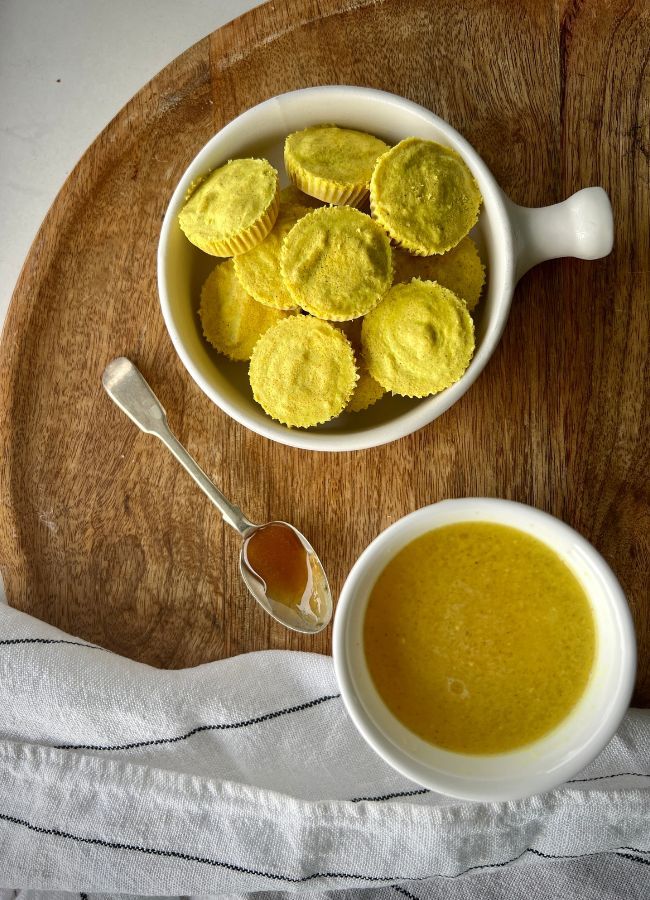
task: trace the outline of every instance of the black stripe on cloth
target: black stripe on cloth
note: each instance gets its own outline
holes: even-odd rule
[[[351,798],[350,802],[379,802],[402,797],[421,795],[431,793],[429,789],[421,788],[423,789],[391,793],[373,797],[368,796]],[[599,776],[593,776],[589,778],[580,778],[567,781],[566,784],[581,783],[628,776],[650,778],[650,774],[629,772],[622,772]]]
[[[212,858],[199,856],[178,851],[131,844],[78,835],[58,829],[41,827],[19,818],[0,813],[0,820],[24,827],[33,832],[44,835],[58,837],[86,844],[112,849],[123,850],[202,864],[242,874],[267,878],[274,881],[285,881],[291,883],[302,883],[321,878],[338,878],[376,882],[402,881],[407,880],[404,876],[392,877],[375,876],[362,874],[329,872],[312,874],[303,876],[294,876],[254,869]]]
[[[626,859],[646,865],[650,865],[650,861],[640,856],[635,855],[621,852],[617,852],[617,855]],[[648,851],[639,851],[642,852],[650,852]]]
[[[378,796],[368,797],[360,797],[352,798],[349,802],[355,803],[364,802],[379,802],[402,797],[422,795],[431,793],[430,789],[422,788],[421,789],[409,790],[400,792],[396,792]]]
[[[327,701],[340,698],[340,693],[322,696],[307,702],[247,719],[231,723],[224,723],[198,726],[184,734],[173,737],[147,740],[114,745],[67,744],[53,745],[53,749],[70,750],[111,751],[125,750],[176,743],[185,740],[194,735],[202,732],[238,729],[276,719],[283,716],[315,707]]]
[[[379,802],[402,797],[422,795],[432,793],[427,789],[423,788],[421,789],[390,793],[383,795],[371,797],[367,796],[351,798],[350,802],[356,803],[361,802]],[[649,778],[650,774],[629,772],[621,772],[608,775],[596,776],[589,778],[580,778],[567,781],[566,784],[580,783],[627,776]]]
[[[317,872],[302,876],[294,876],[252,869],[208,857],[197,856],[179,851],[123,843],[97,838],[86,837],[57,829],[41,827],[19,818],[0,813],[0,820],[27,828],[35,833],[63,838],[85,844],[98,846],[110,849],[122,850],[203,864],[243,874],[267,878],[271,880],[299,884],[322,878],[334,878],[367,881],[375,883],[424,881],[436,878],[454,879],[476,870],[503,867],[517,861],[529,852],[546,859],[578,859],[598,855],[604,851],[581,854],[567,855],[547,854],[534,848],[527,848],[515,857],[504,861],[473,866],[453,875],[434,873],[424,876],[410,877],[401,875],[391,876],[376,876],[359,873],[333,872]],[[630,854],[648,854],[650,850],[628,847],[620,847],[608,852],[614,852],[627,858],[647,864],[648,861],[641,857],[635,857]],[[620,851],[629,851],[629,855]]]
[[[416,896],[403,888],[393,884],[392,889],[406,897],[410,900],[420,900]]]
[[[60,639],[30,638],[13,638],[0,640],[0,646],[27,644],[63,644],[77,646],[99,650],[110,653],[111,651],[97,645],[70,640]]]
[[[548,854],[531,847],[528,847],[514,858],[501,862],[472,866],[453,876],[441,875],[425,876],[428,877],[435,877],[454,878],[459,877],[473,871],[502,867],[506,866],[519,860],[527,853],[531,853],[541,858],[550,860],[555,859],[561,860],[572,859],[580,859],[598,855],[603,852],[614,852],[620,855],[620,851],[628,850],[637,853],[650,853],[650,850],[646,850],[628,847],[615,848],[610,851],[595,851],[590,853],[580,854]],[[425,880],[420,878],[411,880]],[[642,862],[646,861],[640,857]]]
[[[573,779],[567,782],[568,784],[594,781],[625,776],[630,776],[646,778],[650,777],[650,775],[645,773],[625,772],[606,775],[583,778]]]

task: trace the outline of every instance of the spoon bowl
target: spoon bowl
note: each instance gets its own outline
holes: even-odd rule
[[[240,554],[240,573],[251,594],[272,618],[294,631],[315,634],[324,629],[331,620],[333,607],[331,593],[325,572],[321,563],[313,548],[301,532],[289,523],[281,521],[274,521],[262,526],[255,526],[245,537]],[[271,526],[289,529],[298,540],[304,553],[306,577],[299,604],[284,603],[273,597],[268,585],[251,563],[247,551],[251,538],[262,530]]]

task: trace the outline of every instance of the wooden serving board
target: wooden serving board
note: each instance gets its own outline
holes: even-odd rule
[[[644,0],[556,4],[499,0],[275,0],[221,29],[189,49],[134,97],[90,147],[59,194],[27,258],[3,334],[0,392],[2,459],[0,522],[0,564],[11,604],[112,651],[162,667],[184,667],[251,650],[282,647],[329,653],[330,632],[309,639],[285,631],[250,602],[237,571],[238,540],[159,442],[140,433],[111,403],[99,384],[108,360],[123,354],[136,361],[161,398],[173,429],[215,480],[255,521],[288,518],[307,534],[324,561],[336,595],[357,555],[377,533],[400,516],[440,498],[479,495],[510,497],[549,510],[585,534],[610,562],[627,592],[637,625],[640,654],[636,704],[650,704],[650,643],[647,371],[649,362],[650,84],[647,74],[650,16]],[[191,381],[174,352],[159,311],[155,269],[161,219],[175,183],[198,149],[224,124],[250,106],[282,91],[326,82],[375,86],[418,101],[452,123],[476,147],[512,199],[529,206],[553,203],[584,186],[602,184],[613,199],[616,243],[612,256],[594,263],[562,259],[529,272],[519,286],[504,338],[483,375],[462,400],[425,430],[389,446],[357,453],[326,455],[287,448],[251,434],[216,408]]]

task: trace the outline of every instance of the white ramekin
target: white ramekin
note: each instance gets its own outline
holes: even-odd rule
[[[408,778],[435,791],[465,799],[487,801],[511,800],[550,789],[568,780],[594,759],[614,734],[629,705],[636,671],[636,642],[631,616],[623,591],[605,560],[582,536],[561,521],[533,507],[505,500],[475,498],[444,501],[430,505],[402,518],[378,536],[361,555],[348,576],[336,608],[333,635],[334,669],[346,708],[362,736],[383,759]],[[546,543],[566,562],[586,590],[596,623],[597,641],[595,664],[585,692],[568,717],[544,737],[514,752],[481,756],[447,752],[424,741],[402,725],[386,707],[375,688],[365,662],[362,637],[366,604],[376,579],[389,560],[417,536],[436,528],[456,522],[490,521],[520,529]]]
[[[246,111],[219,131],[196,156],[177,185],[164,217],[158,249],[158,280],[161,308],[173,345],[192,378],[222,410],[251,430],[270,439],[299,448],[330,451],[351,451],[388,443],[418,430],[439,416],[466,392],[488,362],[504,329],[516,283],[529,268],[544,260],[567,255],[591,260],[609,254],[614,239],[611,205],[603,188],[584,188],[562,203],[537,210],[517,206],[503,194],[481,157],[457,131],[427,109],[400,97],[373,89],[349,86],[322,86],[295,91],[274,97]],[[324,121],[371,132],[393,144],[410,135],[436,140],[453,147],[463,156],[479,184],[484,201],[479,223],[473,232],[488,268],[487,288],[476,313],[477,349],[468,370],[455,385],[435,396],[419,400],[389,397],[362,413],[344,414],[332,422],[309,430],[291,429],[270,419],[252,399],[245,365],[231,363],[211,350],[202,337],[197,313],[200,285],[216,261],[193,247],[179,230],[178,215],[191,182],[232,158],[253,155],[269,158],[287,182],[281,155],[286,134]]]

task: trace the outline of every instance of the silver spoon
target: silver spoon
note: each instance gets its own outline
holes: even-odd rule
[[[113,401],[143,432],[155,435],[163,442],[221,513],[224,521],[237,531],[244,540],[240,554],[240,573],[254,599],[276,620],[292,630],[307,633],[316,633],[327,627],[332,615],[332,599],[327,579],[321,563],[308,541],[296,528],[285,522],[273,522],[262,525],[254,525],[238,507],[230,503],[212,482],[170,430],[163,407],[136,366],[126,358],[120,357],[109,363],[102,376],[103,386]],[[279,533],[268,529],[289,529],[298,539],[306,554],[307,578],[305,587],[299,602],[290,604],[269,596],[264,578],[252,566],[248,559],[252,550],[260,543],[262,531],[264,541],[278,537]]]

